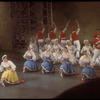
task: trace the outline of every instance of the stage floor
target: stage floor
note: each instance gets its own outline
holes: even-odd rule
[[[36,97],[36,99],[41,98],[41,99],[46,98],[54,98],[58,95],[66,90],[67,90],[80,84],[84,84],[85,83],[81,82],[81,70],[82,70],[79,66],[79,65],[74,67],[77,72],[79,72],[79,74],[78,75],[68,76],[67,76],[63,78],[60,77],[59,72],[53,73],[47,73],[44,75],[42,75],[40,71],[36,72],[27,72],[24,74],[22,73],[23,65],[25,61],[23,58],[23,56],[24,52],[14,52],[4,51],[0,51],[0,64],[2,60],[1,59],[2,55],[6,54],[8,55],[8,59],[14,62],[17,67],[17,69],[16,70],[19,77],[19,78],[24,80],[26,82],[15,85],[6,85],[6,87],[2,87],[1,83],[0,86],[0,98],[25,98],[29,99],[31,98],[35,99]],[[96,69],[97,74],[99,75],[100,73],[100,69]],[[60,65],[60,64],[56,65],[55,64],[56,69],[59,69]],[[39,67],[42,61],[38,61],[37,63]],[[1,76],[2,72],[1,74],[0,72],[0,78]]]

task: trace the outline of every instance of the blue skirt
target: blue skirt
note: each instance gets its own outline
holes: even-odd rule
[[[75,72],[74,68],[72,64],[68,64],[65,62],[70,62],[69,59],[63,59],[64,65],[63,63],[60,67],[60,71],[62,71],[66,74],[73,74],[73,72]]]
[[[38,66],[36,62],[31,60],[29,60],[33,57],[29,57],[28,59],[24,64],[24,66],[27,66],[29,70],[34,70],[38,69]]]
[[[55,71],[55,67],[53,63],[48,61],[49,59],[50,58],[46,58],[44,62],[42,63],[40,67],[42,68],[47,72],[51,71]]]
[[[90,67],[83,67],[82,71],[82,75],[85,75],[87,77],[85,78],[91,79],[96,77],[96,73],[94,69]]]

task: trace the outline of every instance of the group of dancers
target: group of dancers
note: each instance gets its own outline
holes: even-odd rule
[[[43,26],[38,28],[39,31],[37,32],[35,41],[34,37],[30,38],[30,41],[28,45],[27,46],[27,50],[23,56],[24,59],[26,59],[23,69],[23,73],[26,73],[26,70],[33,71],[41,71],[42,74],[44,74],[48,72],[59,72],[62,78],[67,75],[79,74],[79,73],[75,71],[75,65],[78,65],[82,68],[81,79],[83,82],[89,79],[93,79],[97,77],[97,75],[94,68],[96,66],[100,66],[100,35],[99,33],[95,33],[94,36],[95,40],[94,38],[93,46],[91,45],[87,39],[83,41],[84,45],[81,50],[81,45],[79,40],[79,36],[78,35],[80,31],[80,26],[78,22],[78,20],[76,20],[77,27],[75,26],[72,27],[72,32],[70,35],[70,37],[68,41],[66,38],[66,31],[67,31],[70,20],[69,20],[66,25],[65,28],[62,26],[61,25],[61,30],[59,34],[59,38],[56,37],[56,33],[57,27],[55,23],[54,24],[53,22],[54,26],[50,27],[48,35],[48,36],[45,40],[44,37],[45,25],[42,23]],[[19,80],[17,74],[15,70],[16,68],[12,61],[8,60],[7,59],[7,55],[2,56],[2,58],[3,62],[1,64],[0,69],[1,73],[3,70],[3,73],[1,77],[1,82],[3,86],[5,86],[4,81],[11,84],[15,83],[24,82],[23,80]],[[43,61],[40,66],[38,66],[37,61],[41,59]],[[60,64],[59,69],[56,69],[55,66],[56,64]]]

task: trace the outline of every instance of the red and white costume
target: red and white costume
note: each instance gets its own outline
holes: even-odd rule
[[[36,38],[38,38],[39,49],[42,49],[44,45],[44,34],[43,34],[45,30],[45,28],[39,27],[39,31],[37,33]]]
[[[77,49],[78,50],[76,54],[76,57],[79,58],[80,56],[80,51],[81,47],[78,35],[80,30],[78,27],[77,31],[72,31],[71,35],[70,36],[70,40],[72,41],[73,40],[74,45]]]
[[[66,27],[59,33],[59,37],[61,40],[61,44],[64,48],[66,44],[66,34],[65,33],[67,29]],[[61,28],[62,28],[62,27],[61,26]]]
[[[57,29],[58,28],[54,27],[56,28],[50,27],[50,31],[48,35],[48,37],[51,41],[52,45],[54,44],[56,37],[56,33],[55,33]]]
[[[94,51],[93,61],[95,61],[95,63],[100,63],[100,39],[99,38],[95,38],[95,39],[93,44],[95,48]],[[96,33],[95,32],[94,36],[98,35],[99,33],[98,34]]]

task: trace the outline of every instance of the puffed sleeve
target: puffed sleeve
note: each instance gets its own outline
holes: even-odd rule
[[[81,56],[79,60],[79,64],[82,65],[83,64],[83,60],[84,56]]]
[[[26,54],[27,56],[27,50],[23,56],[25,60],[26,56],[27,58]]]
[[[63,33],[65,33],[67,29],[66,26],[63,30]]]
[[[36,61],[36,55],[33,50],[32,52],[31,50],[33,57],[32,55],[32,60],[35,61]]]
[[[81,55],[82,54],[84,50],[84,46],[81,51]]]
[[[78,28],[76,34],[77,32],[77,36],[79,34],[80,30],[80,28]]]
[[[2,72],[4,68],[3,65],[3,61],[0,66],[0,72]]]
[[[16,70],[16,66],[12,61],[8,61],[9,64],[11,68],[15,71]]]
[[[44,27],[42,30],[42,33],[44,33],[45,29]]]
[[[59,43],[59,47],[63,52],[64,49]]]
[[[51,52],[50,59],[52,59],[54,62],[55,59],[52,53]]]
[[[45,56],[44,57],[45,51],[41,53],[40,56],[42,60],[43,60]]]
[[[90,65],[92,68],[96,65],[95,64],[92,58],[90,58]]]
[[[73,52],[74,53],[78,51],[78,49],[74,46],[72,46]]]
[[[57,28],[54,28],[54,34],[57,30]]]

